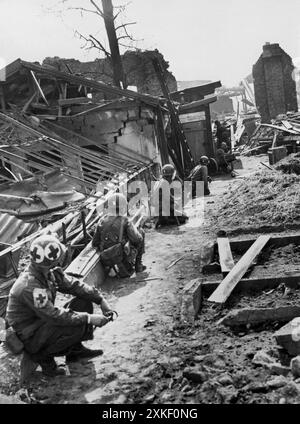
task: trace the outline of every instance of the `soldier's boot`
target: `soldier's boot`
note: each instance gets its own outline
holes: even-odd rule
[[[41,366],[43,374],[50,377],[53,377],[66,374],[66,370],[64,368],[57,366],[57,365],[53,357],[50,357],[39,361],[39,365]]]
[[[142,264],[142,259],[141,257],[137,257],[136,260],[135,265],[135,269],[136,273],[140,273],[144,271],[146,268],[146,266]]]
[[[90,358],[102,355],[103,354],[103,350],[99,349],[92,350],[87,348],[80,343],[71,348],[69,352],[66,356],[66,361],[69,362],[73,362],[83,358]]]

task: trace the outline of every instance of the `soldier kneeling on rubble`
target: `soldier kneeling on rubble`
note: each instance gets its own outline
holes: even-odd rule
[[[129,220],[128,215],[128,205],[125,196],[119,193],[114,193],[108,200],[108,212],[99,223],[92,241],[92,246],[99,249],[101,262],[108,270],[113,269],[119,277],[124,278],[132,275],[134,271],[138,273],[143,271],[147,268],[142,263],[142,256],[144,252],[144,246],[145,234],[142,228],[136,228]]]
[[[157,229],[161,226],[178,225],[182,225],[188,220],[188,216],[184,213],[176,209],[176,200],[173,192],[170,186],[175,178],[176,176],[176,171],[172,164],[167,164],[162,167],[162,176],[160,180],[155,183],[151,200],[152,211],[152,215],[155,216],[155,228]],[[168,198],[164,198],[164,196],[168,196]]]
[[[102,350],[92,350],[83,346],[81,342],[93,339],[93,326],[101,327],[112,319],[113,312],[99,290],[83,283],[77,279],[65,275],[60,265],[66,251],[65,247],[54,235],[45,235],[37,238],[32,242],[30,249],[30,263],[28,267],[18,278],[10,290],[6,316],[7,323],[14,331],[16,336],[23,344],[24,350],[33,362],[38,363],[45,375],[52,376],[65,374],[64,368],[58,367],[54,359],[55,356],[66,356],[66,361],[73,361],[82,358],[94,357],[103,354]],[[58,307],[54,305],[57,291],[76,296],[62,307]],[[93,303],[100,305],[103,314],[93,314]]]

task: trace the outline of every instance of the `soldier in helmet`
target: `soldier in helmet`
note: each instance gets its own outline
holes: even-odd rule
[[[192,181],[193,185],[192,186],[192,194],[194,198],[196,195],[196,182],[199,181],[203,181],[204,185],[204,194],[205,196],[210,194],[210,191],[207,183],[211,181],[211,179],[208,175],[208,168],[209,160],[207,156],[201,156],[201,157],[197,166],[193,168],[188,177],[188,179]]]
[[[153,191],[151,202],[153,208],[153,212],[155,216],[155,228],[159,228],[161,226],[175,225],[179,225],[184,224],[188,220],[188,216],[184,213],[176,209],[176,201],[170,185],[174,180],[176,175],[176,171],[173,165],[167,164],[162,167],[162,176],[160,180],[156,182],[154,186]],[[168,196],[168,199],[164,198],[164,194]]]
[[[129,221],[128,214],[128,205],[125,196],[119,193],[114,193],[108,200],[108,204],[107,213],[99,223],[92,241],[92,245],[102,253],[103,253],[115,245],[121,243],[123,247],[122,258],[114,264],[110,264],[117,270],[119,277],[129,277],[134,271],[138,273],[143,272],[146,268],[142,262],[142,257],[144,252],[145,236],[143,229],[137,228]],[[104,266],[107,264],[102,260]]]
[[[10,290],[7,309],[6,318],[8,325],[13,328],[17,336],[23,343],[25,351],[33,361],[40,365],[44,374],[50,376],[64,374],[64,369],[57,366],[54,356],[66,356],[66,361],[72,361],[82,358],[94,357],[103,354],[102,350],[92,350],[83,346],[81,342],[93,338],[93,326],[100,327],[110,321],[112,312],[110,307],[99,290],[83,283],[77,279],[65,275],[60,265],[66,249],[54,235],[44,235],[36,238],[32,243],[30,249],[30,263],[28,267],[18,278]],[[56,291],[76,296],[63,307],[55,306]],[[99,305],[103,314],[93,314],[93,302]]]

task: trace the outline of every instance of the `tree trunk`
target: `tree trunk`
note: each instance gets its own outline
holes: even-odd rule
[[[113,75],[114,83],[117,87],[122,88],[120,83],[121,81],[123,85],[123,89],[127,87],[124,76],[123,66],[120,54],[118,41],[115,29],[114,20],[112,0],[102,0],[102,4],[104,16],[105,25],[110,47],[112,68],[113,68]]]

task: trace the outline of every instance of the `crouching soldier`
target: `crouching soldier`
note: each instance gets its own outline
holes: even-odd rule
[[[136,228],[129,220],[127,215],[128,211],[128,205],[125,196],[119,193],[114,193],[108,200],[108,208],[107,213],[99,223],[92,241],[92,246],[100,250],[100,258],[104,266],[109,269],[112,268],[116,270],[119,277],[123,278],[132,275],[134,271],[138,273],[143,272],[146,268],[142,262],[142,258],[144,251],[144,246],[145,232],[140,228]]]
[[[32,243],[30,249],[31,261],[28,268],[20,275],[10,290],[6,316],[7,323],[15,332],[17,336],[23,343],[25,352],[29,355],[32,360],[40,365],[44,374],[50,376],[65,374],[64,368],[57,367],[54,356],[66,356],[66,361],[72,361],[82,358],[94,357],[103,354],[102,350],[91,350],[83,346],[81,342],[93,338],[93,326],[101,327],[111,320],[112,311],[100,291],[64,274],[62,268],[58,267],[66,249],[57,238],[51,235],[46,235],[36,238]],[[76,296],[63,307],[55,306],[56,291]],[[100,305],[103,314],[93,314],[93,303]]]
[[[199,181],[203,181],[204,187],[204,195],[206,196],[210,194],[210,189],[209,191],[208,183],[211,182],[211,178],[208,175],[208,168],[209,160],[207,156],[201,156],[198,165],[193,168],[188,177],[189,178],[187,179],[192,181],[192,196],[196,198],[196,182]]]

